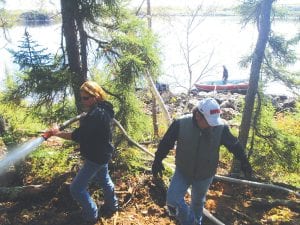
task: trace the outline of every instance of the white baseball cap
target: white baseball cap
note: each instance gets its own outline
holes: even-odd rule
[[[221,113],[220,106],[215,99],[211,98],[206,98],[198,102],[197,108],[199,111],[199,112],[203,114],[206,120],[210,126],[214,126],[223,125],[224,123],[220,116]]]

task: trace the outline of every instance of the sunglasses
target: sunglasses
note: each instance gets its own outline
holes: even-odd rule
[[[85,101],[89,100],[92,96],[81,96],[81,100]]]

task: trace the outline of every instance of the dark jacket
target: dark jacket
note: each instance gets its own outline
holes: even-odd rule
[[[173,149],[176,142],[177,142],[176,155],[176,165],[187,178],[198,179],[206,178],[215,174],[218,160],[219,148],[222,144],[240,160],[245,160],[246,158],[245,152],[237,138],[232,135],[227,125],[223,125],[215,127],[211,127],[206,129],[200,129],[197,125],[192,116],[191,116],[186,116],[174,121],[169,128],[161,141],[155,154],[155,160],[161,160],[165,158],[171,149]],[[214,134],[214,137],[209,136]],[[194,154],[192,155],[185,155],[187,154]]]
[[[114,116],[113,105],[106,101],[98,103],[95,107],[90,110],[87,114],[80,122],[80,127],[76,129],[72,132],[72,139],[80,144],[80,152],[83,157],[87,159],[96,163],[102,164],[106,164],[110,159],[112,154],[113,148],[111,142],[112,136],[111,123]]]

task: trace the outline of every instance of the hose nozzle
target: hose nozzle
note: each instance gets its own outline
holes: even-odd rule
[[[49,130],[45,132],[42,134],[42,137],[46,140],[52,136],[53,136],[53,131],[51,130]]]
[[[64,130],[67,126],[77,121],[86,115],[86,113],[80,113],[82,114],[75,116],[77,117],[71,118],[72,119],[66,121],[62,124],[60,125],[58,129],[60,130],[58,131],[60,131]],[[53,129],[49,129],[51,130],[48,130],[42,134],[42,136],[46,141],[49,138],[54,135],[54,133]]]

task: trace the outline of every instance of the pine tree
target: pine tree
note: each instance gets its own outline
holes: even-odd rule
[[[13,55],[14,59],[14,63],[18,64],[19,65],[21,70],[36,69],[41,68],[47,66],[49,66],[51,61],[53,60],[53,58],[50,53],[46,53],[44,52],[48,49],[46,48],[42,48],[36,41],[32,40],[31,36],[27,30],[26,29],[21,43],[22,44],[18,46],[19,50],[17,51],[10,50]]]

